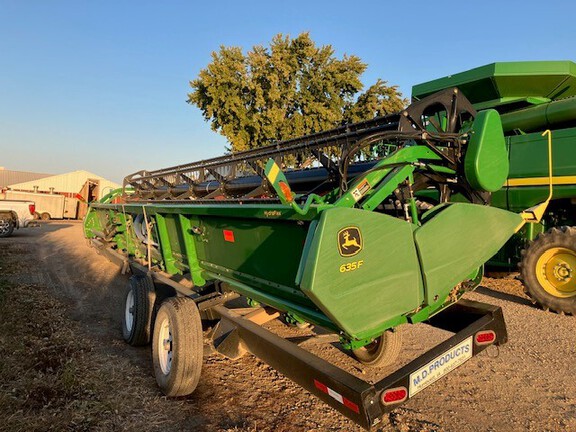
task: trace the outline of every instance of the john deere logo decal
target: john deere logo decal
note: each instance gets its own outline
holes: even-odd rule
[[[344,257],[348,257],[353,256],[359,253],[362,249],[362,239],[361,234],[359,228],[355,227],[348,227],[343,229],[338,232],[338,246],[340,255]]]

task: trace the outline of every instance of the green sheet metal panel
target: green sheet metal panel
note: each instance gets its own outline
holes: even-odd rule
[[[570,61],[535,61],[533,62],[500,62],[490,64],[452,75],[415,85],[412,89],[412,99],[417,100],[443,89],[457,86],[473,104],[507,98],[545,97],[552,99],[576,95],[576,64]]]
[[[464,169],[466,177],[469,182],[475,189],[487,192],[493,192],[499,190],[504,184],[507,178],[509,169],[507,150],[499,114],[494,110],[480,111],[474,120],[472,134],[466,153],[465,158]]]
[[[355,209],[335,208],[323,212],[303,266],[301,289],[331,320],[353,337],[358,338],[373,336],[373,332],[379,328],[383,331],[387,321],[394,319],[419,307],[423,299],[422,283],[416,251],[413,241],[413,227],[410,223],[385,215]]]
[[[538,133],[507,137],[509,144],[509,154],[510,166],[509,179],[544,177],[548,177],[548,138]],[[553,176],[573,176],[576,172],[576,128],[556,130],[552,131]]]
[[[548,185],[542,186],[512,187],[506,190],[509,211],[520,212],[528,208],[541,203],[547,199],[549,192]],[[553,196],[554,200],[562,199],[571,200],[576,196],[576,181],[571,185],[554,185],[553,190]],[[570,216],[573,214],[569,210],[568,215]]]
[[[294,221],[251,219],[223,217],[205,217],[199,216],[201,235],[194,236],[200,266],[214,272],[212,264],[231,271],[230,276],[272,292],[276,292],[280,296],[284,295],[292,297],[292,291],[299,291],[295,285],[295,280],[309,225]]]
[[[453,203],[437,207],[425,216],[423,225],[414,231],[414,237],[419,254],[425,287],[425,303],[430,305],[444,301],[452,289],[496,253],[522,223],[522,218],[517,214],[491,207],[464,203]]]

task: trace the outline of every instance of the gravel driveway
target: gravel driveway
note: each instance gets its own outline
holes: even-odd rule
[[[93,382],[92,398],[118,405],[105,411],[91,412],[90,422],[81,427],[77,420],[57,422],[49,418],[82,417],[85,404],[68,404],[56,411],[56,402],[30,408],[12,391],[18,386],[13,375],[0,377],[0,410],[4,406],[12,412],[0,411],[0,430],[15,430],[13,425],[21,425],[21,430],[135,430],[142,432],[157,430],[216,431],[356,431],[362,430],[254,357],[246,356],[234,362],[212,354],[206,358],[198,391],[189,397],[169,400],[160,395],[154,383],[149,348],[136,349],[123,344],[120,323],[127,276],[120,275],[118,268],[88,247],[79,222],[51,222],[40,227],[20,230],[13,237],[0,240],[0,277],[16,288],[8,291],[7,298],[31,287],[53,302],[50,307],[75,329],[75,336],[83,340],[82,355],[76,357],[81,371],[99,370],[106,382]],[[468,294],[468,298],[502,306],[508,327],[509,342],[498,350],[494,348],[476,357],[390,414],[382,429],[387,431],[576,431],[576,317],[556,315],[534,308],[523,294],[521,284],[513,279],[485,279],[476,292]],[[405,346],[401,363],[441,340],[445,335],[424,325],[416,325],[402,330]],[[311,345],[309,349],[367,380],[375,380],[389,371],[365,369],[335,348]],[[5,324],[12,318],[9,307],[1,318]],[[33,320],[38,316],[32,303],[28,316]],[[0,353],[5,356],[15,350]],[[82,401],[82,393],[75,399]]]

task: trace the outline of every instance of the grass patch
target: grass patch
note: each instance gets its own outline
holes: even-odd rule
[[[117,350],[111,341],[102,342],[87,333],[81,323],[68,318],[67,306],[51,296],[46,287],[18,283],[11,275],[0,281],[0,432],[29,431],[145,431],[160,430],[162,425],[178,421],[178,414],[168,413],[163,409],[170,403],[160,395],[149,375],[149,371],[133,365],[127,357],[117,354]],[[17,265],[8,261],[0,253],[0,267],[9,266],[13,269],[19,269]]]

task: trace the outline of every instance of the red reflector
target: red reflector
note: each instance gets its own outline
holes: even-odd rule
[[[359,409],[358,405],[349,400],[345,398],[343,398],[343,403],[345,406],[358,414],[359,413]]]
[[[399,388],[394,388],[384,391],[381,396],[381,400],[384,405],[386,405],[403,402],[407,399],[408,395],[407,389],[404,387],[397,387]]]
[[[330,388],[326,385],[315,379],[314,378],[314,383],[316,388],[325,393],[351,410],[358,414],[360,411],[359,406],[341,394]]]
[[[314,383],[316,387],[317,388],[323,392],[326,393],[328,393],[328,389],[327,386],[320,382],[315,379],[314,378]]]
[[[494,331],[490,330],[485,330],[487,331],[481,331],[475,334],[475,340],[476,344],[480,345],[484,345],[493,343],[496,339],[496,335]]]
[[[35,204],[29,204],[29,210],[31,215],[34,215],[35,213]]]
[[[234,233],[233,231],[229,230],[223,230],[224,240],[228,242],[235,242]]]
[[[291,190],[289,186],[284,182],[281,181],[278,183],[285,197],[286,201],[290,203],[291,202],[293,201],[293,198]]]

